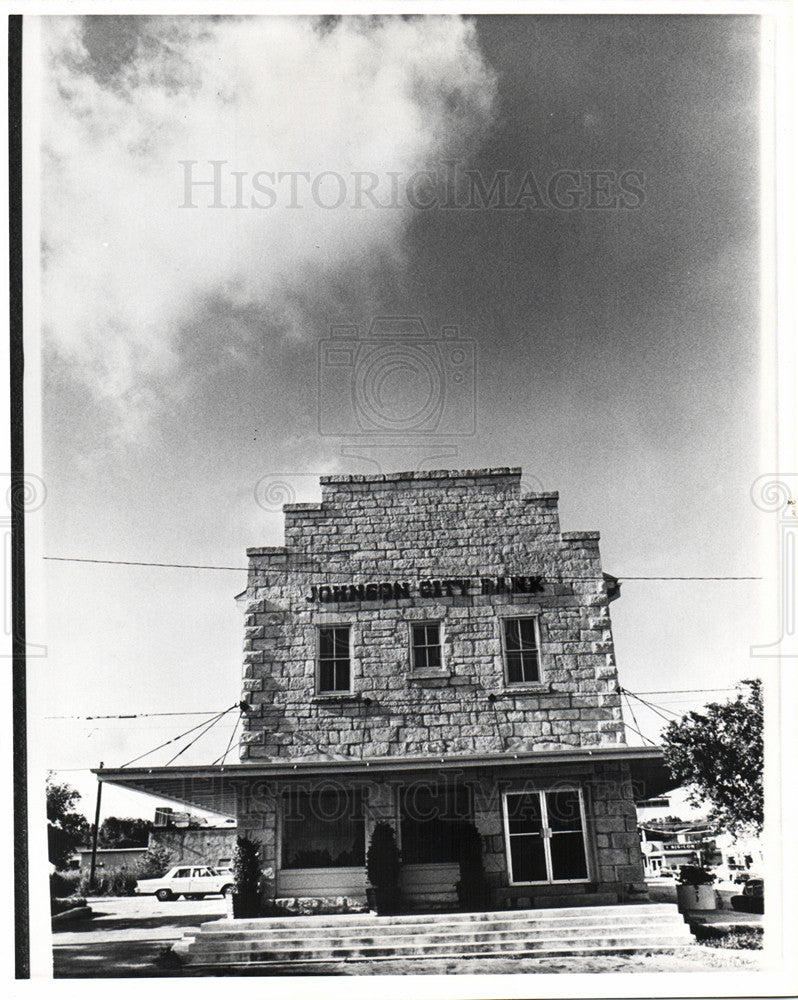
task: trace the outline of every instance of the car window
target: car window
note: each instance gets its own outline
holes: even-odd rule
[[[183,869],[179,869],[175,872],[173,877],[180,878],[189,877],[190,869],[186,868],[181,868]]]

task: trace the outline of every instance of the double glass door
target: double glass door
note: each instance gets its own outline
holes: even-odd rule
[[[510,884],[575,882],[588,880],[584,811],[581,789],[575,788],[559,788],[552,790],[542,790],[504,793],[504,816]]]

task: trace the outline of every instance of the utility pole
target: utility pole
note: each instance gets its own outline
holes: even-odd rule
[[[90,869],[89,886],[90,890],[94,888],[99,825],[101,803],[102,781],[98,778],[98,783],[96,801],[95,817],[92,840],[92,849]],[[100,769],[104,768],[104,764],[101,760],[100,765]]]

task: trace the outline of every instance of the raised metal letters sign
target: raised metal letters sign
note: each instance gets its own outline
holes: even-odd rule
[[[417,581],[389,581],[353,584],[328,584],[311,585],[306,601],[319,603],[384,602],[410,598],[416,596],[423,598],[502,594],[536,594],[545,591],[542,576],[523,576],[440,579],[424,579]]]

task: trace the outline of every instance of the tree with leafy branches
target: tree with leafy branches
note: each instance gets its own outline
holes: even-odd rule
[[[690,711],[681,720],[670,722],[663,733],[665,761],[675,781],[687,787],[691,803],[695,805],[709,804],[711,808],[709,819],[736,835],[761,834],[764,811],[763,772],[764,757],[762,692],[760,679],[741,681],[735,700],[707,704],[702,711]]]
[[[91,835],[91,825],[85,816],[75,811],[75,807],[81,798],[80,793],[68,784],[55,781],[51,773],[46,780],[46,810],[48,829],[48,858],[59,869],[63,868],[78,845],[89,843]]]
[[[155,824],[150,820],[137,817],[120,817],[113,816],[105,818],[100,825],[98,837],[99,845],[104,848],[121,848],[147,846],[150,832]]]

